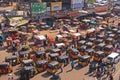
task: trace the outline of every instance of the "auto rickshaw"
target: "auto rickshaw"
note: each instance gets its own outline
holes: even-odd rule
[[[99,43],[95,48],[96,51],[103,51],[104,49],[105,44],[103,43]]]
[[[90,49],[86,49],[87,54],[92,58],[92,57],[94,54],[94,49],[92,48]]]
[[[63,66],[61,65],[64,64],[64,66],[67,66],[70,62],[69,56],[65,55],[66,56],[60,56],[58,57],[59,67]]]
[[[81,55],[86,55],[87,54],[85,50],[86,50],[87,46],[86,45],[82,45],[80,49],[79,50]]]
[[[103,39],[97,39],[96,41],[96,45],[103,42]]]
[[[9,56],[11,57],[6,57],[5,60],[5,62],[9,62],[12,66],[15,66],[20,63],[19,58],[16,56]]]
[[[104,58],[104,52],[102,51],[98,51],[94,53],[94,56],[93,60],[98,62]]]
[[[108,37],[114,38],[115,36],[115,34],[109,34]]]
[[[104,39],[104,35],[96,35],[96,38],[99,39]]]
[[[87,47],[87,49],[89,49],[93,47],[93,42],[88,42],[85,44]]]
[[[96,38],[92,37],[88,38],[88,41],[95,43]]]
[[[28,59],[28,51],[21,51],[23,52],[19,52],[19,61],[22,62],[22,60]]]
[[[59,53],[51,53],[53,54],[49,54],[48,61],[49,62],[53,61],[57,61],[58,59]]]
[[[23,80],[28,80],[33,77],[38,73],[35,67],[33,66],[24,66],[20,73],[21,77],[19,77]]]
[[[105,34],[107,36],[110,34],[112,34],[112,31],[106,31]]]
[[[77,49],[73,48],[72,48],[68,50],[67,53],[68,55],[69,53],[69,57],[73,59],[77,59],[78,57],[79,51]]]
[[[78,60],[79,58],[78,65],[79,65],[83,67],[83,66],[87,66],[89,64],[90,60],[90,56],[88,55],[83,55],[85,56],[78,55]]]
[[[113,38],[107,38],[105,41],[106,46],[107,45],[111,45],[113,42]]]
[[[85,40],[80,40],[82,41],[78,41],[77,45],[77,49],[80,49],[80,46],[84,45],[86,42]]]
[[[56,35],[56,41],[59,42],[63,42],[63,36],[61,35]]]
[[[36,62],[36,67],[38,72],[41,72],[46,70],[47,68],[48,61],[46,60],[39,60],[37,61]]]
[[[42,51],[37,51],[36,53],[35,51],[35,56],[37,60],[41,60],[46,59],[47,55],[46,56],[46,52]]]
[[[35,66],[35,64],[33,60],[31,59],[26,59],[28,60],[23,60],[21,64],[23,67],[26,66]]]
[[[59,53],[60,56],[61,54],[61,50],[57,48],[56,49],[52,49],[51,52],[52,53]]]
[[[2,63],[4,62],[0,63],[0,74],[2,74],[9,73],[13,71],[12,68],[12,66],[8,63],[6,62]]]
[[[49,63],[47,67],[47,72],[51,74],[54,74],[58,71],[59,67],[59,62],[57,61],[53,61]]]
[[[108,45],[104,47],[104,51],[105,55],[107,55],[111,54],[113,47],[112,45]]]

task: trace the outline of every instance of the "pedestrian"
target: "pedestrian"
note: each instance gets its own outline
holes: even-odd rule
[[[61,69],[61,74],[63,72],[64,64],[65,63],[63,63],[60,69]]]
[[[100,69],[98,67],[96,74],[97,79],[100,79],[101,77]]]
[[[113,80],[113,77],[111,73],[108,80]]]
[[[71,61],[71,67],[72,69],[70,70],[73,70],[75,62],[74,64],[74,61]]]

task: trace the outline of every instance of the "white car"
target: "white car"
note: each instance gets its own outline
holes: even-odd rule
[[[112,52],[111,54],[107,56],[107,61],[115,63],[115,64],[119,62],[120,60],[120,54],[116,52]]]

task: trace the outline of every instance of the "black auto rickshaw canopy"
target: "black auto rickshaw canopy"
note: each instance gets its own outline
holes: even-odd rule
[[[100,55],[101,55],[105,53],[102,51],[98,51],[94,53]]]
[[[69,59],[69,56],[65,55],[64,56],[60,56],[58,57],[58,61],[64,62],[62,61]]]
[[[84,40],[80,40],[82,41],[78,41],[78,44],[83,45],[87,42]]]
[[[36,62],[36,66],[39,66],[40,67],[45,64],[49,62],[46,60],[39,60],[37,61]]]
[[[86,49],[86,52],[89,54],[87,55],[91,55],[92,57],[94,50],[93,48],[89,49]]]
[[[31,59],[26,59],[28,60],[23,60],[22,63],[26,66],[32,65],[33,62],[35,62]]]
[[[62,56],[59,56],[58,59],[62,60],[67,59],[70,57],[66,55]]]
[[[110,37],[106,39],[105,42],[112,42],[113,40],[113,38],[110,38]]]
[[[11,60],[17,60],[18,57],[16,56],[8,56],[10,57],[5,57],[5,61],[8,62]]]
[[[52,49],[52,53],[55,53],[60,51],[60,49],[56,48],[58,49]]]
[[[86,45],[88,47],[92,47],[93,46],[93,42],[87,42]]]
[[[104,35],[97,35],[96,38],[99,39],[103,39],[104,37]]]
[[[10,64],[7,62],[1,62],[0,64],[0,68],[5,68],[9,66]]]
[[[117,28],[113,28],[112,30],[115,34],[118,30]]]
[[[105,34],[108,35],[114,33],[111,31],[106,31]]]
[[[79,51],[84,52],[86,50],[87,46],[86,45],[82,45],[79,50]]]
[[[28,71],[34,69],[34,66],[25,66],[24,65],[23,70]]]
[[[98,44],[103,42],[103,39],[97,39],[96,42]]]
[[[78,56],[80,59],[85,60],[90,59],[90,56],[88,55],[84,55],[82,56]]]
[[[20,51],[19,54],[20,57],[24,57],[24,55],[30,53],[27,51]]]
[[[113,45],[108,45],[104,47],[104,50],[109,51],[111,51],[113,49]]]
[[[74,54],[78,54],[79,51],[75,48],[71,48],[69,49],[70,53]]]
[[[88,40],[92,42],[96,40],[96,38],[92,37],[88,38]]]
[[[38,51],[36,52],[35,53],[36,57],[45,57],[43,56],[47,53],[43,51]]]
[[[117,34],[120,34],[120,30],[119,31],[118,29]]]
[[[115,36],[115,34],[109,34],[108,37],[114,38]]]
[[[59,55],[59,53],[53,53],[48,55],[51,57],[58,57]]]
[[[105,43],[99,43],[97,46],[101,48],[103,48],[105,45]]]
[[[57,61],[53,61],[49,63],[48,62],[48,67],[52,69],[54,69],[57,65],[58,67],[59,62]]]

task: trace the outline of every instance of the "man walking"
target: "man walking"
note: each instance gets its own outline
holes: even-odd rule
[[[71,61],[71,65],[72,69],[70,70],[73,70],[75,62],[74,64],[74,61]]]
[[[64,64],[65,63],[63,63],[60,69],[61,69],[61,74],[63,72]]]

